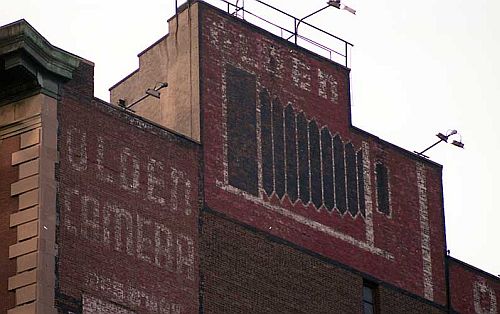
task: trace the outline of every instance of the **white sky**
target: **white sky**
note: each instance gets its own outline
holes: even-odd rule
[[[351,83],[353,124],[386,140],[411,151],[423,149],[436,141],[435,133],[455,129],[459,131],[465,144],[465,150],[443,143],[428,152],[432,160],[444,165],[443,179],[448,247],[452,256],[496,275],[500,275],[500,210],[493,196],[499,191],[500,167],[496,163],[500,155],[500,110],[497,106],[500,95],[500,0],[451,0],[429,1],[374,0],[345,0],[345,4],[357,9],[357,16],[330,8],[306,20],[355,44],[351,60]],[[167,19],[174,14],[174,0],[119,1],[115,0],[4,0],[0,10],[0,26],[24,18],[54,45],[95,62],[95,96],[109,101],[108,88],[138,67],[137,54],[168,32]],[[282,0],[267,0],[271,4],[301,18],[326,4],[323,0],[296,1]],[[253,0],[246,0],[246,5],[251,7]]]

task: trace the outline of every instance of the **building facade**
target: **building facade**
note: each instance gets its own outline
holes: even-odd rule
[[[110,89],[111,104],[93,97],[93,63],[53,46],[24,20],[0,27],[0,270],[0,312],[15,313],[487,313],[499,313],[500,279],[446,255],[442,184],[442,167],[351,125],[349,68],[260,28],[236,15],[199,0],[181,6],[169,22],[170,33],[139,54],[139,68]],[[159,82],[169,83],[158,95],[144,98],[146,88],[157,92]]]

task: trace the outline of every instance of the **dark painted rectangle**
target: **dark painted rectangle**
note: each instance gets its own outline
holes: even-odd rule
[[[361,149],[357,154],[357,158],[358,180],[358,189],[359,205],[359,209],[362,215],[365,216],[365,194],[364,179],[363,158],[363,152]]]
[[[299,113],[297,116],[297,133],[298,149],[299,171],[299,194],[301,201],[305,204],[309,203],[310,198],[309,179],[310,176],[309,169],[308,128],[307,120],[303,113]]]
[[[291,201],[294,202],[298,199],[297,172],[297,156],[296,133],[296,125],[295,114],[291,105],[288,105],[285,111],[285,134],[286,156],[286,167],[287,187],[287,194]]]
[[[336,207],[342,214],[346,212],[347,208],[346,191],[345,161],[344,152],[344,146],[339,136],[338,135],[333,138],[334,165],[335,189],[336,203]]]
[[[333,160],[332,143],[332,139],[329,130],[326,128],[321,129],[322,164],[323,170],[323,192],[324,204],[326,208],[330,211],[332,211],[335,205],[334,183],[333,174]]]
[[[270,196],[274,192],[273,169],[273,156],[272,133],[272,115],[270,99],[267,91],[263,91],[260,93],[261,131],[261,139],[262,167],[262,171],[263,189],[265,190],[266,194]]]
[[[285,193],[285,165],[284,138],[283,109],[282,105],[280,103],[279,99],[275,98],[273,101],[273,135],[274,155],[275,191],[279,198],[283,197]]]
[[[313,204],[314,204],[318,210],[322,204],[322,187],[321,164],[320,137],[318,128],[317,124],[314,120],[309,123],[309,131],[310,153],[311,180],[311,196]]]
[[[358,189],[357,175],[356,154],[353,145],[349,142],[345,147],[346,168],[347,180],[348,209],[353,217],[358,213],[358,194],[357,187]]]
[[[257,147],[256,130],[256,80],[255,76],[247,72],[228,65],[226,69],[227,93],[227,150],[228,172],[229,184],[254,195],[258,195]]]
[[[376,163],[376,172],[377,194],[377,200],[378,210],[383,213],[389,215],[390,211],[389,206],[389,194],[388,171],[386,166],[381,163]]]

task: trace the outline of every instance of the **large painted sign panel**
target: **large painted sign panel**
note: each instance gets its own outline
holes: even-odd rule
[[[333,259],[443,305],[445,301],[443,257],[444,241],[440,166],[417,160],[409,153],[350,126],[349,69],[306,51],[241,21],[206,7],[201,14],[201,78],[204,125],[203,134],[205,169],[205,198],[210,208]]]
[[[59,300],[66,299],[69,305],[80,304],[81,308],[105,312],[104,307],[111,302],[126,312],[151,313],[193,313],[198,311],[198,278],[197,209],[198,191],[197,148],[195,144],[161,129],[101,104],[82,105],[68,101],[61,106],[59,187],[58,282]]]

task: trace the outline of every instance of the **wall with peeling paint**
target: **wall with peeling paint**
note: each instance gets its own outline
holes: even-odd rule
[[[458,260],[451,258],[449,260],[450,274],[451,302],[453,310],[457,311],[460,313],[492,314],[499,313],[500,307],[500,282],[499,278],[484,272],[476,268]]]
[[[204,146],[206,207],[277,236],[442,305],[446,303],[444,268],[445,247],[441,179],[441,166],[428,162],[352,126],[350,116],[349,69],[293,45],[240,20],[201,6],[201,87],[203,120],[202,141]]]
[[[153,125],[135,116],[96,100],[72,99],[80,92],[67,85],[59,106],[59,168],[58,213],[60,221],[57,242],[59,252],[57,261],[58,269],[57,302],[61,308],[78,312],[110,312],[109,301],[129,312],[146,313],[191,313],[198,309],[198,238],[197,234],[198,204],[198,145],[190,140]]]

